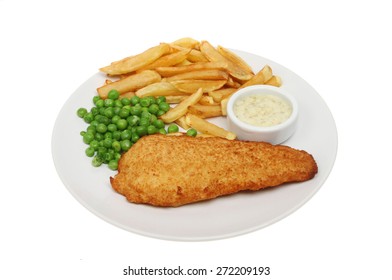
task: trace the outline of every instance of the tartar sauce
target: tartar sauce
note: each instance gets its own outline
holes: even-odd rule
[[[259,94],[255,94],[240,98],[234,103],[234,107],[233,109],[236,116],[242,121],[255,126],[260,126],[264,127],[277,125],[283,122],[289,118],[292,112],[292,108],[290,104],[285,100],[278,96],[270,94],[265,95]]]

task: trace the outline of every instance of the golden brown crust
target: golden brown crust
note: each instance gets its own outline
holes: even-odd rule
[[[314,177],[318,170],[317,165],[312,156],[306,152],[281,145],[273,145],[261,142],[249,142],[223,139],[215,137],[201,138],[195,138],[187,136],[170,137],[162,135],[151,135],[142,138],[126,153],[122,156],[119,162],[118,173],[115,177],[110,179],[113,188],[131,202],[149,204],[157,206],[178,206],[234,193],[245,190],[258,190],[263,188],[277,186],[284,183],[305,181]]]

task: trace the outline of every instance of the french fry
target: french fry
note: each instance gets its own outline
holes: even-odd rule
[[[228,67],[227,69],[231,76],[232,76],[237,79],[242,81],[246,81],[251,79],[253,75],[249,73],[248,73],[238,66],[229,60],[221,54],[207,41],[202,41],[200,45],[200,49],[203,55],[207,57],[209,61],[216,62],[223,62],[227,63]]]
[[[168,82],[164,82],[162,81],[156,83],[150,84],[136,91],[136,95],[139,97],[152,96],[167,96],[184,95],[184,93],[179,91],[175,86]]]
[[[173,132],[171,133],[167,133],[166,136],[182,136],[185,134],[181,132]]]
[[[128,98],[130,98],[136,95],[135,94],[134,92],[128,92],[121,94],[119,97],[119,99]]]
[[[200,105],[209,106],[216,105],[216,104],[211,96],[205,95],[204,94],[200,100],[199,99],[199,103]]]
[[[174,45],[185,48],[194,49],[198,49],[199,41],[196,40],[192,38],[188,37],[183,37],[185,38],[181,38],[171,43],[173,45]]]
[[[188,95],[180,95],[176,96],[166,96],[166,102],[169,104],[177,104],[181,102],[186,99],[186,98],[190,96]]]
[[[222,87],[226,82],[226,80],[177,80],[170,82],[180,91],[186,93],[192,93],[199,89],[200,88],[202,88],[202,91],[207,93],[207,92],[216,90]]]
[[[278,87],[280,87],[282,84],[281,78],[279,76],[275,76],[275,75],[273,76],[264,84],[269,85],[270,85]]]
[[[98,93],[101,98],[106,99],[108,94],[110,90],[115,89],[121,93],[119,94],[125,93],[131,91],[135,91],[148,85],[152,83],[158,82],[161,80],[161,76],[157,72],[150,70],[145,70],[145,71],[132,75],[131,75],[126,78],[104,85],[97,89]]]
[[[171,44],[173,45],[171,45],[174,50],[183,51],[188,51],[187,58],[186,60],[190,63],[189,64],[193,63],[204,62],[209,62],[209,61],[199,50],[192,48],[187,48]]]
[[[188,60],[186,59],[181,62],[175,65],[176,66],[184,66],[192,64],[193,63]]]
[[[228,79],[228,75],[227,72],[221,70],[215,69],[208,69],[204,70],[201,70],[191,71],[176,75],[169,77],[166,78],[166,81],[171,82],[169,81],[180,80],[219,80]]]
[[[192,49],[188,55],[187,58],[190,62],[196,63],[201,62],[206,62],[210,61],[198,50],[194,49]]]
[[[203,94],[203,90],[200,88],[191,95],[182,101],[175,107],[171,109],[160,117],[165,123],[170,123],[185,115],[187,113],[188,107],[195,104],[199,101]]]
[[[130,58],[134,56],[129,56],[124,58],[123,58],[119,60],[111,62],[110,66],[111,64],[113,67],[113,65],[122,63],[126,60],[130,59]]]
[[[227,116],[227,104],[230,97],[230,96],[227,97],[221,100],[221,104],[220,102],[222,114],[223,116]]]
[[[118,75],[132,72],[142,68],[158,59],[159,58],[164,55],[170,53],[171,49],[169,44],[162,43],[154,47],[150,48],[143,52],[137,55],[125,58],[110,65],[99,69],[100,71],[112,75]]]
[[[272,78],[272,70],[270,66],[269,65],[265,65],[261,70],[248,81],[242,85],[241,86],[240,88],[242,88],[253,85],[262,84],[263,84],[271,78]]]
[[[244,61],[243,59],[233,52],[232,51],[221,46],[218,46],[217,49],[219,53],[241,68],[246,72],[251,73],[249,74],[254,74],[252,69],[249,65],[249,64]]]
[[[223,99],[229,96],[234,93],[234,92],[238,90],[235,88],[222,88],[224,89],[219,89],[214,91],[208,92],[208,95],[212,97],[214,101],[215,102],[220,103],[222,99]]]
[[[188,112],[199,117],[200,118],[208,118],[222,116],[221,106],[219,105],[211,105],[213,106],[205,105],[200,105],[197,104],[193,105],[188,108]]]
[[[204,134],[207,134],[216,136],[232,140],[236,138],[235,134],[220,127],[205,120],[194,115],[190,113],[187,113],[185,117],[187,124],[191,127]]]
[[[119,75],[112,75],[114,76],[120,78],[118,79],[123,79],[129,77],[131,75],[135,74],[135,72],[131,72],[133,73],[127,73]],[[108,74],[108,76],[113,76],[109,74]]]
[[[159,67],[172,66],[177,64],[180,63],[186,59],[188,54],[190,51],[190,49],[186,49],[184,50],[165,55],[159,58],[153,62],[139,69],[138,71],[149,70],[155,69],[155,68]]]
[[[227,87],[235,88],[239,88],[241,87],[241,83],[240,83],[236,81],[234,81],[232,77],[229,77],[226,84]]]
[[[222,70],[226,70],[227,66],[227,62],[219,61],[221,62],[206,62],[194,63],[187,65],[180,66],[166,67],[158,67],[154,70],[156,71],[163,77],[168,77],[188,72],[193,71],[202,70],[215,69]]]
[[[203,133],[199,133],[195,136],[198,137],[202,138],[213,137],[218,137],[213,135]]]
[[[188,130],[190,128],[188,124],[187,124],[185,120],[185,116],[183,116],[174,121],[175,123],[185,130]]]

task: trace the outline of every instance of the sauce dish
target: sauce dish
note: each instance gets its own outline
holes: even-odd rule
[[[272,144],[280,144],[287,140],[295,131],[299,114],[297,102],[291,93],[282,88],[268,85],[255,85],[240,89],[231,96],[227,105],[227,118],[229,130],[236,134],[238,140],[257,141],[268,142]]]

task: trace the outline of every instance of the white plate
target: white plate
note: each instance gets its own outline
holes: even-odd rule
[[[313,196],[320,188],[332,169],[337,154],[337,132],[334,120],[326,104],[315,90],[299,76],[277,63],[255,55],[240,51],[235,51],[253,67],[254,71],[258,71],[266,64],[270,65],[275,73],[282,78],[284,88],[288,90],[297,98],[300,112],[298,128],[294,135],[283,144],[299,149],[305,150],[313,155],[319,167],[319,172],[312,180],[254,192],[244,192],[204,202],[192,204],[176,208],[161,208],[130,203],[121,195],[112,190],[108,178],[116,173],[103,166],[96,168],[91,166],[91,159],[85,156],[84,151],[86,147],[79,134],[87,125],[75,114],[79,107],[91,108],[93,95],[96,95],[96,88],[103,84],[105,77],[102,73],[95,74],[76,90],[61,109],[55,124],[52,137],[52,150],[55,166],[62,181],[75,198],[90,211],[104,220],[125,230],[147,236],[163,239],[189,241],[211,240],[230,237],[260,229],[280,220],[299,208]],[[226,128],[226,118],[217,118],[212,121]]]

